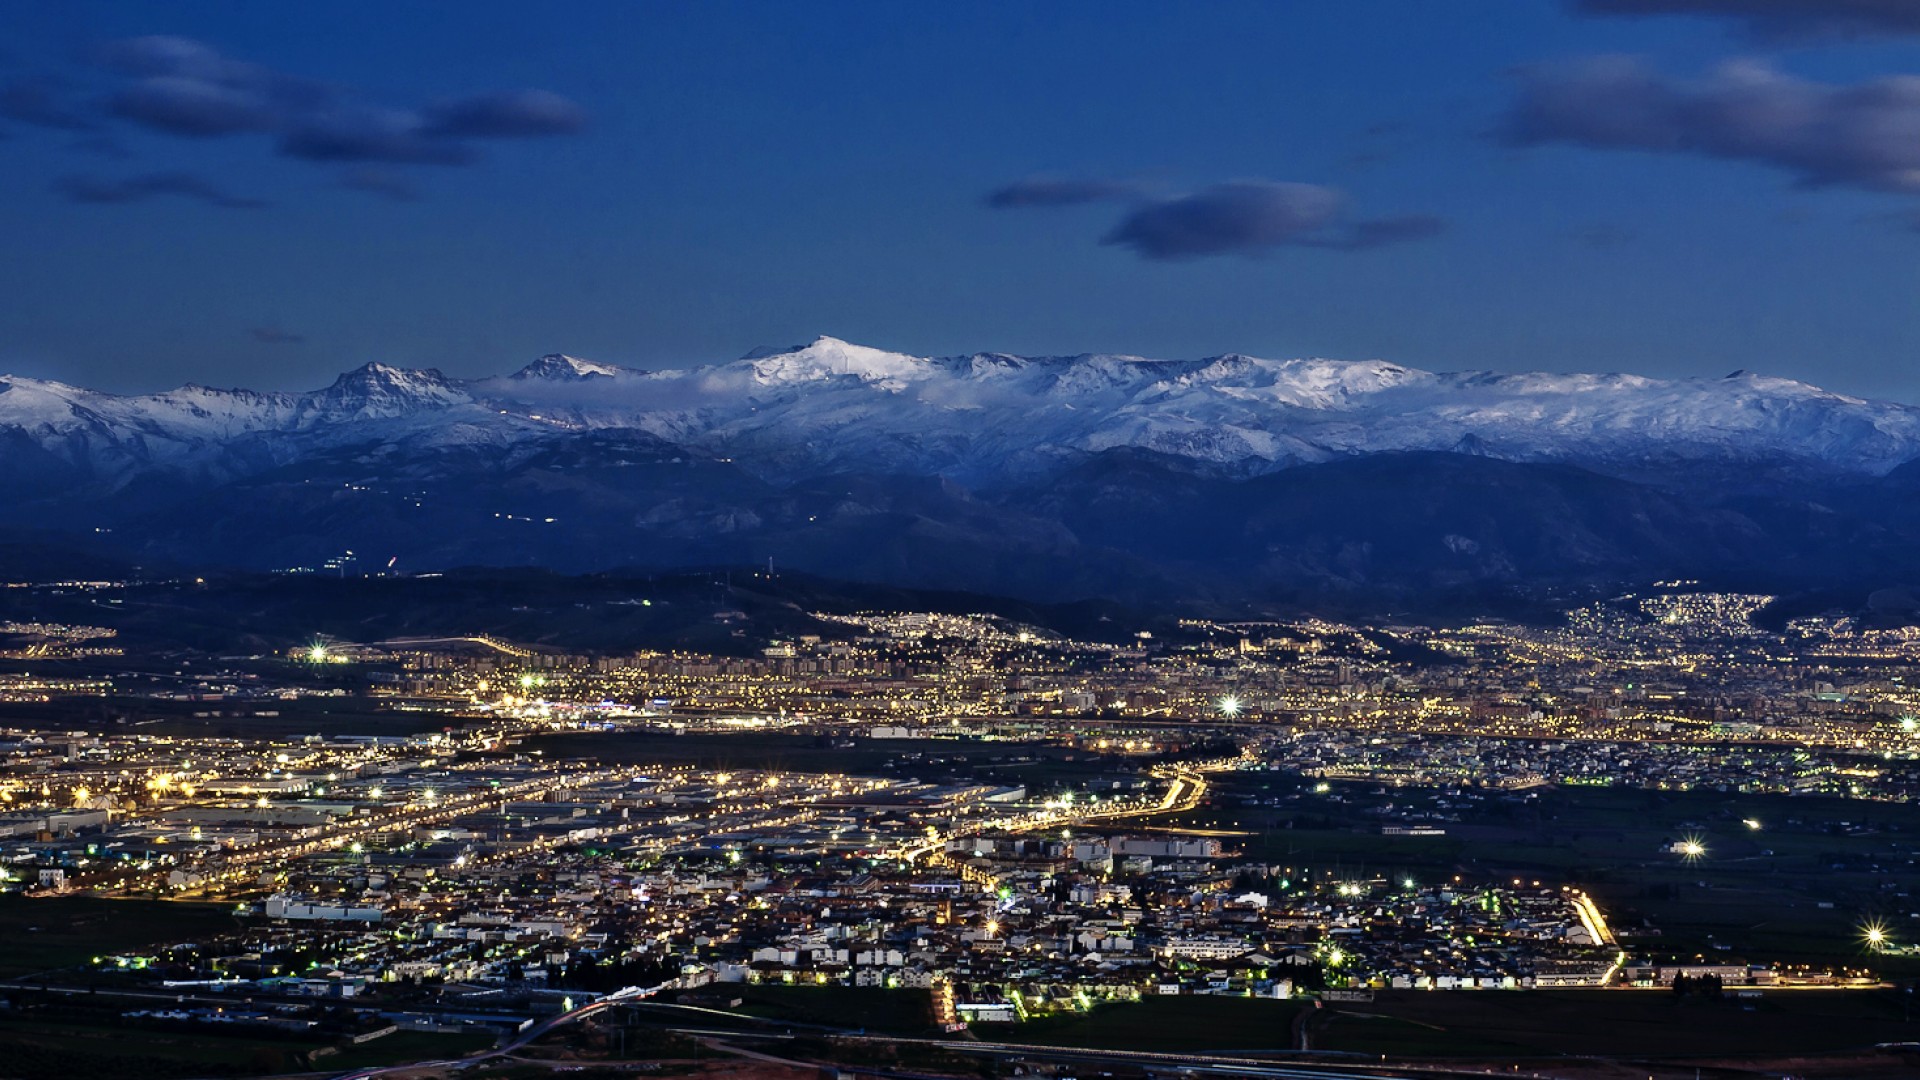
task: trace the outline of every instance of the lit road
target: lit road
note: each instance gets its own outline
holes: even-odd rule
[[[338,1075],[334,1080],[358,1080],[428,1068],[466,1069],[487,1061],[510,1056],[533,1042],[559,1028],[582,1020],[610,1008],[642,1000],[659,992],[664,986],[646,988],[628,987],[530,1026],[504,1045],[460,1059],[436,1060],[358,1070]]]
[[[1244,755],[1239,758],[1162,767],[1154,771],[1156,776],[1170,781],[1157,802],[1131,801],[1105,807],[1089,804],[1082,808],[1066,807],[1038,811],[1015,817],[988,820],[976,828],[948,834],[934,833],[922,840],[896,850],[892,856],[910,864],[941,850],[950,840],[979,831],[996,830],[1023,832],[1183,812],[1197,808],[1204,799],[1208,788],[1204,773],[1238,767],[1247,759]]]
[[[193,888],[203,891],[243,880],[249,867],[345,847],[356,841],[499,807],[524,795],[602,781],[624,774],[611,769],[537,777],[478,792],[454,795],[397,808],[387,808],[371,815],[299,831],[292,838],[268,840],[208,854],[202,861],[166,866],[108,879],[94,887],[105,894],[168,890],[169,875],[176,870],[200,876]]]
[[[961,1053],[1014,1057],[1166,1067],[1185,1073],[1275,1077],[1285,1080],[1398,1080],[1432,1074],[1420,1069],[1404,1070],[1384,1069],[1378,1065],[1301,1063],[1253,1057],[1198,1053],[1169,1053],[1089,1048],[1054,1047],[1030,1044],[960,1040],[920,1039],[849,1035],[835,1037],[837,1041],[928,1045]]]
[[[179,896],[217,896],[226,887],[246,884],[259,869],[303,856],[346,849],[379,836],[502,808],[511,801],[576,787],[659,776],[659,770],[631,767],[612,769],[580,769],[541,775],[484,789],[381,808],[373,813],[298,830],[292,834],[207,853],[199,858],[141,869],[125,868],[80,887],[108,897],[153,891]],[[707,821],[706,831],[723,834],[788,827],[817,819],[817,804],[839,796],[840,788],[773,794],[781,778],[775,774],[764,788],[730,791],[693,816]],[[473,864],[496,863],[572,842],[565,837],[540,837],[504,844],[468,860]],[[657,822],[641,820],[600,830],[602,839],[659,827]],[[168,876],[176,871],[195,876],[185,886],[170,886]]]

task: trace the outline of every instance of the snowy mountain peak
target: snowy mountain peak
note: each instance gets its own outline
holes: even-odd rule
[[[541,356],[508,377],[517,380],[546,380],[567,382],[582,381],[599,378],[614,378],[626,373],[629,369],[582,359],[562,354],[555,353]]]
[[[57,381],[10,374],[0,375],[0,385],[40,392],[71,394],[86,394],[91,392],[79,387]]]
[[[375,361],[339,375],[331,388],[379,386],[410,387],[427,386],[446,386],[448,381],[438,369],[404,369]]]
[[[424,411],[433,411],[471,402],[469,398],[436,369],[404,369],[370,361],[361,367],[342,374],[326,389],[304,397],[301,402],[309,414],[333,422],[349,419],[390,419]]]
[[[225,470],[236,474],[338,446],[404,442],[407,446],[508,445],[598,431],[639,432],[692,453],[728,458],[765,479],[784,480],[830,470],[946,477],[971,484],[1020,481],[1088,455],[1119,449],[1143,450],[1253,474],[1383,452],[1439,451],[1524,461],[1569,463],[1628,477],[1671,471],[1682,463],[1766,463],[1821,474],[1883,474],[1920,456],[1920,407],[1850,398],[1791,380],[1743,373],[1726,379],[1661,379],[1622,374],[1430,372],[1378,360],[1266,359],[1234,353],[1183,361],[1100,354],[1025,357],[994,352],[926,359],[822,336],[808,344],[714,365],[643,372],[551,353],[510,375],[467,381],[375,362],[344,374],[323,390],[293,394],[185,387],[157,394],[119,396],[26,377],[0,380],[0,439],[24,439],[58,459],[120,478],[148,469]]]
[[[753,359],[750,363],[757,381],[770,384],[795,384],[817,382],[838,377],[851,377],[866,383],[894,382],[923,378],[933,369],[926,359],[853,344],[833,337],[822,336],[807,345]]]

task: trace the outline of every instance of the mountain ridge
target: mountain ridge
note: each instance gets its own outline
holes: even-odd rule
[[[1067,601],[1084,598],[1256,608],[1266,602],[1394,605],[1684,577],[1753,589],[1870,587],[1920,579],[1920,410],[1741,371],[1721,379],[1657,379],[1629,374],[1433,373],[1385,361],[1271,360],[1235,354],[1176,361],[1104,354],[914,356],[827,339],[701,367],[647,371],[550,353],[508,374],[466,380],[373,362],[305,394],[185,387],[150,395],[112,395],[47,381],[0,378],[0,527],[65,531],[142,563],[286,571],[359,560],[408,572],[480,564],[591,572],[613,566],[779,565],[849,580]]]
[[[0,428],[12,429],[79,466],[94,451],[152,468],[189,467],[238,439],[298,439],[333,445],[359,436],[432,441],[448,437],[505,441],[597,428],[637,429],[709,453],[748,452],[774,475],[851,467],[946,475],[976,483],[1044,471],[1063,457],[1133,446],[1253,473],[1371,453],[1468,447],[1476,454],[1516,461],[1561,461],[1628,476],[1675,461],[1796,461],[1812,472],[1881,475],[1920,456],[1920,407],[1841,395],[1798,381],[1740,371],[1721,379],[1658,379],[1621,373],[1429,372],[1384,361],[1270,360],[1235,353],[1182,361],[1103,354],[1027,358],[999,353],[920,358],[822,337],[806,345],[698,367],[647,371],[551,353],[508,375],[452,380],[438,371],[368,363],[315,392],[287,393],[189,386],[147,395],[112,395],[52,381],[0,376]],[[318,426],[397,424],[388,430],[318,433]]]

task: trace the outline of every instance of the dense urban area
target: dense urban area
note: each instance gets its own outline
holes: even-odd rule
[[[728,652],[563,650],[489,635],[356,641],[319,633],[247,654],[128,648],[112,623],[120,582],[21,585],[10,610],[97,608],[100,624],[16,619],[0,633],[0,940],[0,1041],[21,1076],[52,1075],[79,1059],[100,1075],[371,1074],[354,1069],[613,1068],[710,1059],[763,1068],[891,1069],[897,1075],[1257,1074],[1276,1067],[1410,1076],[1439,1062],[1540,1076],[1585,1076],[1567,1053],[1657,1059],[1681,1051],[1636,1028],[1646,1010],[1688,1010],[1690,1069],[1797,1054],[1834,1054],[1831,1075],[1906,1075],[1919,924],[1918,632],[1843,616],[1759,621],[1771,597],[1703,592],[1687,581],[1584,604],[1543,625],[1480,621],[1445,626],[1192,620],[1085,641],[994,614],[811,612],[817,630]],[[1529,1008],[1532,1044],[1483,1013]]]

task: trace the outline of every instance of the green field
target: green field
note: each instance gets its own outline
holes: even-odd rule
[[[12,1080],[66,1080],[75,1076],[99,1080],[259,1075],[308,1069],[307,1054],[323,1044],[312,1040],[297,1040],[226,1033],[155,1031],[135,1027],[46,1022],[24,1017],[0,1019],[0,1074]]]
[[[46,1020],[30,1015],[0,1018],[0,1076],[25,1080],[56,1080],[77,1076],[108,1078],[238,1076],[317,1070],[333,1072],[366,1067],[462,1057],[495,1044],[492,1035],[399,1032],[356,1046],[305,1036],[282,1037],[239,1029],[155,1030],[134,1026]],[[314,1051],[330,1046],[340,1046],[338,1053],[312,1056]]]
[[[926,991],[834,986],[761,986],[738,988],[743,1003],[738,1012],[768,1020],[837,1028],[856,1028],[877,1034],[928,1035],[933,1028],[930,1000]]]
[[[182,943],[236,928],[230,905],[134,900],[108,900],[83,897],[26,898],[15,894],[0,895],[0,978],[9,979],[88,964],[92,957],[142,949],[153,945]]]
[[[1308,1003],[1207,996],[1149,997],[1138,1004],[1103,1005],[1089,1013],[975,1028],[984,1039],[1051,1046],[1101,1048],[1173,1053],[1284,1051],[1292,1050],[1294,1018],[1306,1009],[1312,1050],[1401,1057],[1649,1056],[1778,1055],[1846,1050],[1920,1038],[1920,1010],[1907,1022],[1901,994],[1891,991],[1775,991],[1758,1000],[1678,998],[1666,991],[1587,991],[1381,992],[1372,1003],[1331,1005],[1314,1011]]]
[[[541,752],[553,758],[587,758],[610,764],[694,765],[703,768],[732,769],[757,768],[802,771],[862,772],[876,770],[889,761],[901,760],[916,774],[929,776],[948,771],[996,768],[993,759],[1029,755],[1056,760],[1071,753],[1086,770],[1100,767],[1087,754],[1058,748],[1000,743],[913,739],[895,740],[859,739],[853,748],[837,747],[823,737],[777,733],[738,735],[692,733],[683,735],[645,732],[585,733],[536,736],[523,741],[516,749],[522,752]],[[1016,777],[1023,767],[1001,765]]]
[[[456,1059],[492,1047],[496,1041],[492,1035],[482,1033],[464,1034],[400,1031],[363,1044],[343,1046],[339,1053],[316,1059],[317,1066],[324,1069],[342,1071],[359,1068],[433,1060]]]
[[[1870,966],[1890,977],[1920,976],[1920,958],[1868,954],[1861,930],[1869,921],[1884,923],[1895,942],[1920,942],[1920,901],[1920,807],[1812,797],[1596,788],[1541,789],[1532,800],[1497,794],[1455,808],[1461,817],[1440,837],[1384,837],[1367,809],[1390,801],[1402,808],[1432,799],[1432,792],[1349,782],[1317,794],[1295,777],[1249,772],[1217,777],[1214,802],[1164,823],[1249,833],[1222,842],[1303,881],[1373,877],[1433,882],[1459,875],[1467,881],[1511,880],[1577,883],[1593,892],[1628,948],[1654,953],[1767,962]],[[1694,835],[1706,845],[1706,857],[1690,862],[1662,851],[1665,842]],[[1301,797],[1275,806],[1244,803],[1296,793]]]
[[[1403,1056],[1511,1056],[1562,1055],[1648,1056],[1777,1055],[1843,1050],[1920,1038],[1920,1012],[1911,1023],[1905,1019],[1903,995],[1892,991],[1775,991],[1754,1002],[1730,996],[1718,1000],[1680,999],[1665,991],[1488,991],[1480,992],[1381,992],[1371,1004],[1342,1005],[1312,1027],[1314,1048]]]
[[[1047,1017],[1015,1025],[979,1025],[976,1033],[988,1040],[1053,1046],[1122,1049],[1172,1053],[1222,1051],[1287,1051],[1293,1047],[1292,1024],[1303,1003],[1265,999],[1200,996],[1149,997],[1138,1003],[1101,1005],[1086,1013]]]
[[[178,702],[150,698],[62,698],[50,703],[0,703],[0,726],[49,731],[84,730],[112,735],[157,735],[267,739],[292,739],[312,734],[398,736],[438,731],[463,724],[459,718],[440,713],[383,711],[380,702],[364,698],[322,699],[244,706],[218,702]],[[278,716],[218,715],[214,713],[245,713],[258,709],[277,712]]]

